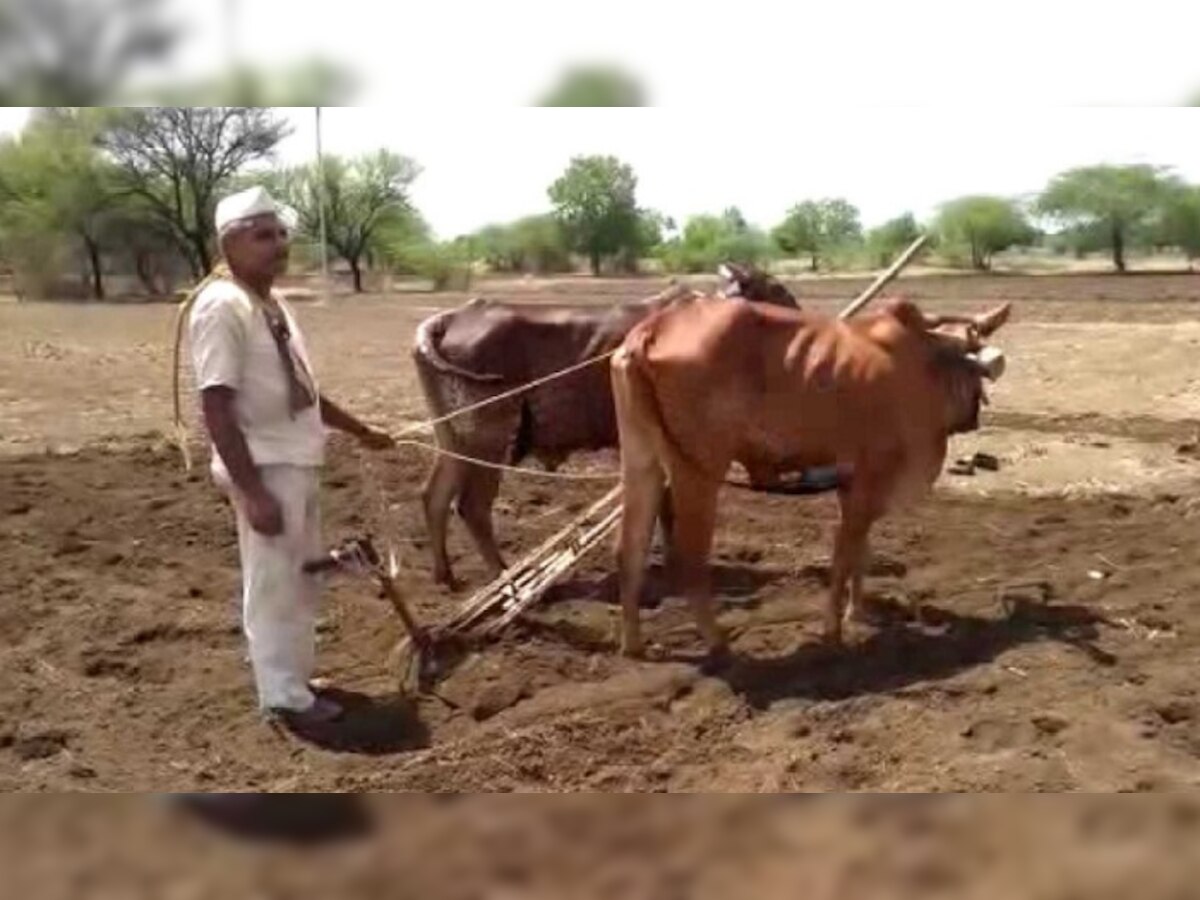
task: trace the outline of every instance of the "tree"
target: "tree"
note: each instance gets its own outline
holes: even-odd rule
[[[474,256],[474,247],[470,238],[460,238],[453,241],[441,242],[430,240],[407,245],[402,249],[403,265],[406,270],[430,281],[434,291],[455,290],[469,290]]]
[[[641,233],[640,213],[636,201],[637,179],[631,167],[612,156],[581,156],[573,158],[564,174],[550,186],[548,193],[573,249],[588,257],[593,275],[600,275],[602,260],[625,252],[637,250]]]
[[[363,291],[362,269],[364,259],[373,249],[381,249],[376,239],[384,231],[391,232],[390,241],[395,243],[397,230],[418,234],[425,229],[409,198],[409,188],[422,169],[411,159],[385,149],[347,160],[336,156],[325,156],[322,173],[315,164],[286,171],[278,177],[277,188],[283,199],[295,208],[300,218],[299,229],[308,236],[320,239],[320,198],[324,194],[327,239],[329,246],[350,266],[355,292]]]
[[[921,231],[912,213],[907,212],[869,231],[866,237],[866,245],[872,266],[885,267],[897,256],[920,236]]]
[[[676,230],[676,224],[673,218],[656,210],[645,209],[640,212],[639,219],[639,252],[643,254],[653,254],[667,239],[668,235]]]
[[[3,198],[0,221],[8,243],[22,248],[14,264],[29,271],[30,265],[44,265],[43,282],[55,276],[50,267],[63,265],[65,256],[81,254],[86,263],[88,284],[93,298],[102,300],[105,295],[102,258],[109,233],[120,215],[130,216],[130,207],[117,190],[114,168],[94,147],[100,120],[91,109],[64,107],[36,112],[19,140],[7,146],[0,158],[0,194]]]
[[[837,249],[858,242],[861,238],[861,228],[858,210],[843,198],[830,198],[814,201],[805,201],[792,207],[782,223],[775,228],[772,235],[779,248],[789,255],[805,254],[810,257],[810,269],[817,272],[820,261]]]
[[[7,105],[93,105],[110,101],[139,66],[159,61],[173,49],[179,37],[179,30],[162,16],[163,0],[7,0],[0,8],[0,95]]]
[[[540,101],[537,105],[545,107],[639,107],[647,105],[644,88],[638,80],[618,67],[598,65],[572,67],[564,72],[559,81]]]
[[[571,271],[572,265],[571,247],[560,221],[552,214],[539,214],[522,218],[510,223],[489,225],[471,236],[472,245],[479,257],[490,270],[497,272],[517,272],[543,274]]]
[[[1159,167],[1140,165],[1098,165],[1073,169],[1057,175],[1049,184],[1036,203],[1039,212],[1068,226],[1094,226],[1104,229],[1116,272],[1126,272],[1126,250],[1132,233],[1144,226],[1160,206],[1170,182]]]
[[[490,271],[497,272],[519,272],[522,264],[522,254],[516,246],[512,226],[504,224],[493,224],[484,227],[472,236],[480,258]]]
[[[1013,201],[1000,197],[976,195],[959,198],[942,205],[937,221],[937,232],[942,246],[952,252],[965,252],[973,268],[982,271],[990,269],[993,255],[1011,247],[1032,243],[1034,236],[1033,230],[1019,206]]]
[[[1162,240],[1167,244],[1178,247],[1186,256],[1190,265],[1200,257],[1200,186],[1190,185],[1179,185],[1169,192],[1165,200],[1160,228]]]
[[[510,249],[516,264],[514,270],[538,274],[546,274],[570,271],[572,264],[571,252],[567,237],[559,221],[552,214],[542,214],[521,218],[508,227]]]
[[[198,278],[212,268],[214,244],[213,215],[218,196],[249,165],[271,157],[276,146],[289,132],[289,127],[266,109],[246,107],[159,107],[116,110],[101,135],[102,146],[109,152],[119,168],[118,182],[125,192],[144,201],[151,213],[174,238]]]
[[[661,256],[668,270],[693,273],[714,271],[721,262],[731,261],[746,264],[757,264],[769,258],[771,247],[769,238],[760,230],[750,226],[737,208],[729,208],[720,215],[698,215],[688,219],[679,237],[663,245]]]

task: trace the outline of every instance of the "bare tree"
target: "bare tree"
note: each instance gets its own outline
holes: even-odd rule
[[[270,157],[278,144],[289,132],[289,126],[266,109],[250,107],[163,107],[126,109],[115,112],[100,141],[117,164],[119,179],[125,190],[142,199],[150,212],[169,230],[188,260],[195,276],[200,277],[212,268],[215,235],[212,217],[219,192],[247,165]]]

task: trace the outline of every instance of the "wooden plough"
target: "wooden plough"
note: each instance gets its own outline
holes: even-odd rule
[[[621,517],[620,486],[611,490],[571,522],[553,535],[537,548],[467,599],[450,619],[428,631],[430,645],[461,639],[494,637],[537,602],[550,588],[571,571],[616,529]],[[412,633],[400,642],[397,652],[402,658],[410,655],[414,649]]]
[[[554,584],[573,569],[615,529],[620,519],[621,510],[620,503],[621,489],[618,485],[515,565],[508,569],[466,601],[455,616],[442,627],[458,633],[466,633],[478,629],[480,633],[491,636],[496,634],[534,604]],[[499,615],[487,623],[482,622],[498,611]]]
[[[573,569],[616,530],[621,518],[621,489],[619,485],[611,490],[575,519],[518,562],[466,600],[451,618],[430,632],[432,640],[477,637],[493,637],[539,601],[549,589]],[[921,236],[876,280],[841,312],[841,318],[849,318],[871,301],[912,259],[928,238]],[[411,648],[411,641],[407,638],[400,646],[401,651]]]

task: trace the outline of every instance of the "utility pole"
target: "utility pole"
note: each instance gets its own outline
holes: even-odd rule
[[[315,108],[317,175],[316,179],[319,226],[320,253],[321,263],[323,302],[328,302],[331,296],[328,263],[328,248],[326,224],[326,201],[321,129],[321,106]]]

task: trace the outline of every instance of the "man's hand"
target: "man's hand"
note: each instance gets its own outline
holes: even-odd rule
[[[283,513],[280,504],[276,499],[264,486],[257,490],[244,496],[245,512],[248,520],[255,531],[266,536],[276,536],[282,533],[284,529]]]
[[[395,446],[395,441],[389,434],[366,425],[357,418],[344,410],[322,394],[320,401],[321,416],[324,424],[355,437],[363,447],[373,450],[385,450]]]
[[[376,450],[384,450],[389,449],[395,446],[395,439],[389,434],[382,431],[367,427],[359,434],[358,438],[361,445],[367,449]]]

